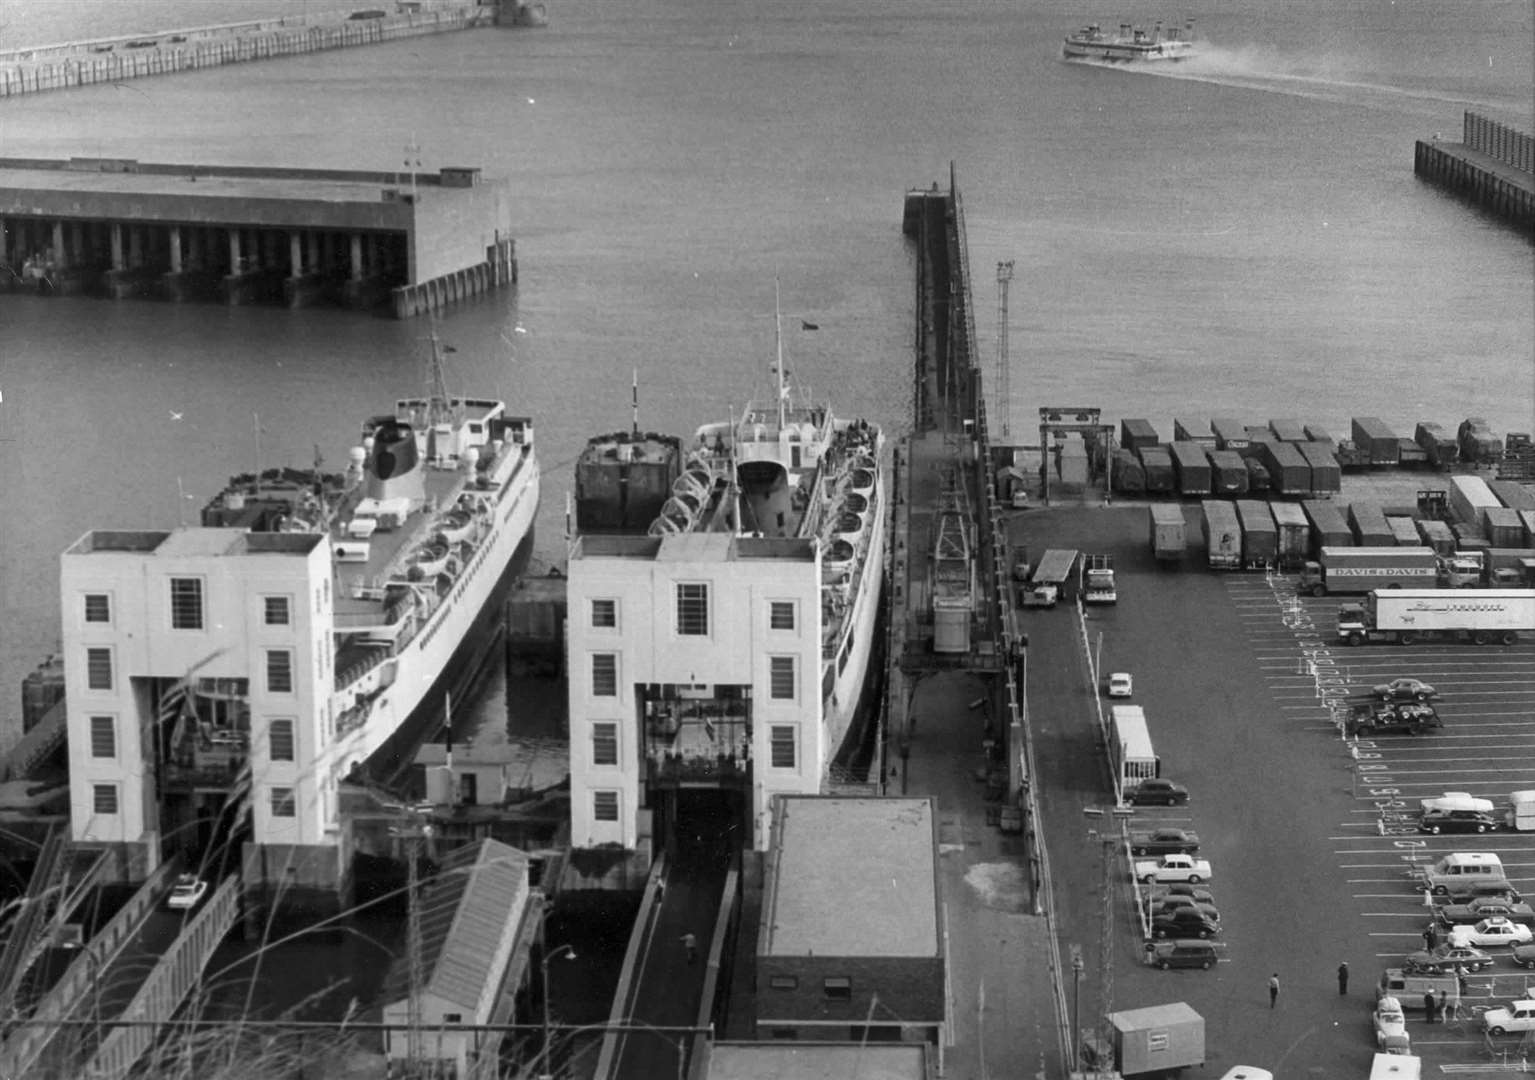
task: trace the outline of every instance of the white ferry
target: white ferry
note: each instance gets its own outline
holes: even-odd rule
[[[1091,24],[1071,34],[1064,40],[1063,55],[1071,59],[1087,59],[1111,62],[1138,62],[1188,59],[1197,53],[1193,37],[1193,21],[1189,20],[1182,31],[1176,28],[1165,30],[1159,21],[1151,32],[1132,27],[1129,23],[1120,24],[1117,34],[1106,33],[1099,24]]]

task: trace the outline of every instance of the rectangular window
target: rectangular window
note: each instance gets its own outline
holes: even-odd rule
[[[102,815],[116,815],[118,811],[118,787],[114,784],[93,784],[93,809],[95,814]]]
[[[596,697],[617,697],[617,655],[608,653],[592,655],[592,694]]]
[[[774,630],[791,631],[795,629],[795,604],[791,601],[772,601],[770,605],[770,629]]]
[[[296,816],[296,808],[293,789],[286,787],[273,787],[271,791],[271,813],[273,817],[284,818],[292,818]]]
[[[823,983],[824,996],[829,1000],[839,1000],[846,1001],[851,999],[851,980],[847,977],[826,977]]]
[[[86,623],[111,624],[111,609],[110,598],[108,594],[86,594],[84,598],[84,617]]]
[[[619,818],[619,792],[608,790],[606,791],[594,791],[593,796],[593,816],[596,821],[617,822]]]
[[[113,672],[112,653],[109,648],[88,648],[87,653],[87,687],[92,690],[113,690]]]
[[[795,658],[791,656],[770,656],[770,698],[774,700],[796,700]]]
[[[795,728],[791,725],[772,725],[770,731],[770,763],[772,767],[792,769],[796,767],[796,745]]]
[[[173,629],[188,630],[203,630],[203,591],[201,578],[171,578],[170,584],[171,625]]]
[[[613,722],[595,722],[593,726],[593,761],[595,765],[618,765],[618,725]]]
[[[612,599],[593,599],[591,603],[591,624],[593,628],[606,629],[616,628],[616,601]]]
[[[460,1024],[464,1021],[461,1013],[443,1013],[443,1022],[446,1024]]]
[[[785,990],[789,991],[796,990],[798,986],[798,981],[797,976],[787,975],[776,975],[770,977],[770,988],[776,990]]]
[[[705,636],[709,635],[708,585],[699,583],[677,584],[677,631],[678,635],[697,636]]]
[[[280,649],[266,650],[266,688],[269,693],[293,693],[292,657],[290,650]]]
[[[273,761],[295,761],[295,753],[294,721],[290,719],[275,719],[270,722],[269,731],[269,758]]]
[[[264,616],[264,624],[270,626],[284,626],[290,624],[289,603],[289,598],[285,596],[268,596],[263,598]]]
[[[115,718],[111,716],[90,716],[91,757],[95,758],[112,758],[116,757]]]

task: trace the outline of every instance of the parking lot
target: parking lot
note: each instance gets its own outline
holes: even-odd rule
[[[1508,648],[1464,645],[1347,647],[1333,642],[1336,599],[1297,599],[1291,577],[1209,571],[1192,549],[1178,569],[1157,568],[1149,557],[1145,508],[1084,507],[1021,515],[1016,527],[1034,556],[1054,546],[1113,554],[1120,582],[1116,606],[1088,608],[1081,623],[1073,606],[1022,612],[1020,626],[1030,637],[1029,689],[1062,954],[1075,944],[1088,962],[1079,984],[1065,990],[1088,1025],[1107,995],[1114,1010],[1184,1000],[1207,1018],[1208,1067],[1217,1074],[1235,1064],[1260,1065],[1281,1074],[1365,1075],[1375,1047],[1371,1015],[1375,979],[1422,945],[1431,911],[1413,877],[1415,865],[1451,851],[1496,851],[1516,887],[1535,894],[1535,833],[1422,836],[1407,816],[1423,798],[1461,790],[1504,804],[1508,791],[1535,787],[1535,639]],[[1094,666],[1102,673],[1130,670],[1166,775],[1188,785],[1193,794],[1188,806],[1137,809],[1131,829],[1173,826],[1197,830],[1221,915],[1220,962],[1213,970],[1157,971],[1139,962],[1142,938],[1124,853],[1116,853],[1111,891],[1112,979],[1100,983],[1093,967],[1102,958],[1101,831],[1081,810],[1113,802],[1097,716],[1109,703],[1094,683]],[[1404,675],[1434,684],[1444,728],[1349,740],[1337,722],[1338,704]],[[1408,1014],[1413,1046],[1428,1068],[1488,1066],[1490,1055],[1475,1024],[1427,1026],[1420,1010]],[[1469,977],[1467,1005],[1506,1004],[1534,983],[1503,951],[1491,969]],[[1519,1056],[1520,1036],[1494,1039],[1494,1054]],[[1348,994],[1339,996],[1335,971],[1342,960],[1350,965]],[[1283,989],[1271,1009],[1266,986],[1274,974]]]

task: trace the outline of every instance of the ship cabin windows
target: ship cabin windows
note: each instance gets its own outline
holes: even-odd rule
[[[772,700],[783,701],[796,701],[796,658],[792,656],[771,656],[769,660],[769,695]]]
[[[294,721],[288,718],[272,719],[269,725],[269,760],[275,761],[291,762],[295,760],[295,746]]]
[[[595,629],[617,629],[617,601],[613,599],[600,599],[594,598],[591,602],[591,626]]]
[[[270,792],[270,799],[271,813],[274,818],[296,818],[296,804],[294,796],[294,790],[290,787],[273,787]]]
[[[677,632],[679,636],[709,636],[709,586],[704,583],[679,583],[676,587],[677,615]]]
[[[796,733],[794,725],[771,725],[770,730],[770,766],[779,769],[796,769],[797,752]]]
[[[823,991],[826,999],[836,1001],[851,1001],[851,979],[847,977],[828,977],[823,980]]]
[[[614,766],[618,764],[618,723],[605,721],[592,723],[592,756],[593,764],[599,766]]]
[[[96,815],[105,816],[116,816],[119,811],[119,798],[118,785],[110,783],[92,784],[93,811]]]
[[[90,736],[91,758],[116,758],[116,745],[115,716],[92,715],[90,719]]]
[[[618,697],[617,655],[611,653],[592,654],[592,697]]]
[[[291,624],[289,596],[263,596],[263,623],[267,626],[286,626]]]
[[[593,792],[593,819],[600,822],[617,822],[619,818],[619,792],[615,790],[601,790]]]
[[[776,631],[792,631],[796,629],[797,615],[795,602],[791,600],[770,601],[769,622],[769,629]]]
[[[91,690],[111,691],[114,687],[113,660],[111,648],[96,647],[86,649],[86,658],[87,688]]]
[[[288,694],[294,691],[293,679],[292,656],[291,651],[286,649],[267,649],[266,654],[266,689],[268,693],[279,694]]]
[[[201,578],[183,577],[172,577],[170,581],[170,613],[172,630],[204,630],[203,583]]]
[[[110,625],[112,621],[111,612],[111,599],[109,594],[103,593],[90,593],[84,595],[84,621],[89,624],[103,624]]]

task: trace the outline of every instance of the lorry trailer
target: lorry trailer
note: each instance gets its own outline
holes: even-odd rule
[[[1345,547],[1323,546],[1316,561],[1309,560],[1303,565],[1297,590],[1319,597],[1332,593],[1363,593],[1374,589],[1435,588],[1440,585],[1440,559],[1430,547]]]
[[[1208,548],[1208,561],[1211,568],[1236,569],[1242,565],[1242,544],[1241,529],[1233,503],[1221,500],[1209,499],[1203,502],[1202,524],[1204,537]]]
[[[1276,564],[1278,560],[1278,534],[1273,515],[1267,502],[1258,500],[1239,500],[1234,503],[1242,533],[1242,565],[1249,569],[1265,567]]]
[[[1272,501],[1269,505],[1277,529],[1278,559],[1281,566],[1288,567],[1297,565],[1309,555],[1310,524],[1299,504],[1281,501]]]
[[[1176,562],[1182,559],[1187,542],[1185,518],[1182,507],[1174,504],[1152,503],[1149,508],[1150,544],[1153,555],[1160,562]]]
[[[1203,1017],[1184,1002],[1172,1003],[1111,1013],[1108,1017],[1113,1030],[1113,1051],[1118,1073],[1124,1077],[1166,1072],[1203,1064],[1205,1060],[1205,1027]]]
[[[1340,606],[1338,614],[1338,639],[1352,646],[1378,642],[1408,644],[1434,640],[1471,641],[1478,645],[1516,643],[1520,632],[1535,630],[1535,589],[1487,589],[1464,592],[1429,589],[1388,589],[1369,592],[1362,603],[1349,602]]]

